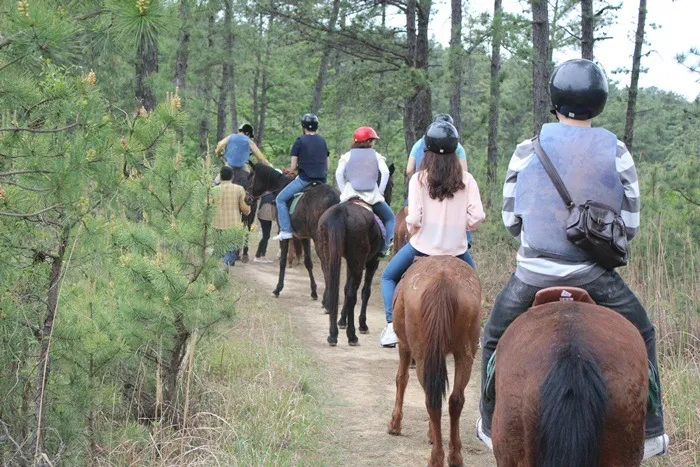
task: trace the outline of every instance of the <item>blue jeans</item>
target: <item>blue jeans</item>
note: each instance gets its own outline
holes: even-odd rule
[[[384,270],[381,277],[381,291],[384,304],[386,320],[388,324],[392,322],[394,293],[398,283],[405,272],[413,263],[416,256],[427,256],[417,250],[408,242],[393,258],[387,265]],[[473,268],[473,262],[468,249],[459,257]]]
[[[226,254],[223,259],[223,263],[230,266],[235,264],[235,263],[238,258],[238,250],[233,250],[226,253]]]
[[[389,249],[394,232],[395,224],[395,216],[390,206],[385,202],[377,202],[372,207],[373,211],[382,221],[384,225],[386,233],[384,252]]]
[[[278,223],[281,231],[285,232],[292,233],[292,228],[290,216],[287,204],[294,196],[298,192],[302,191],[305,187],[311,183],[310,181],[304,181],[298,176],[284,188],[280,192],[276,198],[276,203],[278,218]]]

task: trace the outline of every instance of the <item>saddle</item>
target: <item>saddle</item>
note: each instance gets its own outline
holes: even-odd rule
[[[383,239],[386,239],[387,233],[384,224],[378,216],[374,212],[372,206],[367,203],[358,196],[354,196],[356,197],[349,198],[346,202],[350,203],[355,204],[368,210],[371,212],[380,231]]]
[[[294,212],[299,202],[303,195],[311,189],[316,187],[325,183],[318,181],[312,181],[305,187],[299,192],[294,195],[292,199],[288,202],[289,212],[291,216]]]
[[[590,296],[586,290],[574,287],[551,287],[540,290],[536,295],[532,306],[534,307],[545,304],[558,301],[565,302],[578,302],[594,304],[596,303]]]

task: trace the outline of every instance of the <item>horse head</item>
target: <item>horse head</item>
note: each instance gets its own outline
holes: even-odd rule
[[[394,182],[393,184],[393,175],[395,171],[395,164],[391,163],[389,166],[389,178],[383,194],[386,203],[390,205],[392,197]],[[378,184],[381,179],[381,174],[378,179]]]

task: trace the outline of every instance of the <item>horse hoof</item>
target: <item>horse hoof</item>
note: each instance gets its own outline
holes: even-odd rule
[[[337,324],[339,329],[343,330],[347,328],[347,325],[343,323],[339,323]]]
[[[360,334],[369,334],[369,329],[364,329],[360,328],[359,330]]]
[[[360,344],[358,340],[353,340],[355,341],[350,341],[348,342],[349,346],[359,346]]]
[[[324,306],[324,314],[327,314],[325,315],[329,314],[329,312]]]
[[[337,344],[337,339],[329,336],[327,339],[328,344],[331,346],[336,346]]]
[[[400,426],[396,427],[392,425],[394,424],[391,422],[390,422],[387,431],[387,433],[394,436],[399,436],[401,432],[401,430]]]
[[[242,255],[241,260],[242,263],[248,263],[249,261],[249,256],[247,255]]]
[[[279,298],[280,292],[276,290],[271,293],[277,298]]]
[[[313,301],[317,301],[318,300],[318,296],[316,294],[312,294],[311,297],[311,298]]]

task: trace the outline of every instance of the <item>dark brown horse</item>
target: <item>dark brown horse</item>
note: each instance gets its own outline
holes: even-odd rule
[[[393,245],[392,249],[392,253],[395,254],[410,240],[411,236],[408,230],[406,219],[408,212],[408,208],[409,207],[405,206],[401,209],[400,209],[396,215],[396,220]]]
[[[295,238],[301,239],[305,256],[304,263],[309,274],[311,286],[311,296],[315,301],[318,297],[317,286],[313,274],[313,265],[311,257],[311,240],[316,241],[316,234],[319,219],[326,210],[340,202],[338,191],[326,184],[321,184],[314,187],[309,188],[298,203],[294,212],[291,216],[291,220]],[[280,173],[271,167],[261,164],[255,164],[251,177],[249,195],[256,199],[266,192],[279,191],[294,179]],[[277,298],[284,286],[284,280],[290,240],[282,240],[281,246],[280,269],[278,283],[273,293]]]
[[[498,465],[505,467],[563,466],[572,467],[605,467],[638,466],[642,460],[648,395],[648,371],[646,350],[639,331],[623,316],[609,309],[593,304],[585,291],[575,288],[576,294],[588,302],[552,302],[539,305],[544,296],[552,296],[551,291],[541,291],[533,307],[514,321],[500,339],[495,356],[495,409],[492,425],[492,440]],[[575,289],[566,288],[565,298],[570,299]],[[562,297],[560,288],[554,299]]]
[[[362,301],[359,322],[360,333],[365,334],[369,332],[366,321],[366,312],[371,292],[371,283],[380,261],[380,253],[384,244],[384,238],[370,206],[358,200],[350,200],[330,208],[319,221],[317,238],[315,242],[316,250],[322,265],[326,286],[323,299],[323,307],[329,315],[330,331],[327,340],[331,346],[336,346],[339,328],[346,328],[349,346],[359,345],[354,323],[354,310],[357,300],[357,292],[362,281],[363,271],[365,278],[362,290]],[[345,258],[347,275],[345,289],[345,298],[339,321],[338,316],[341,258]],[[390,204],[393,185],[392,178],[394,171],[394,163],[389,166],[390,173],[388,182],[384,192],[385,201]]]
[[[459,420],[465,399],[464,392],[470,378],[480,330],[481,285],[474,270],[461,260],[450,256],[433,256],[418,260],[408,269],[398,285],[394,298],[393,315],[394,329],[398,336],[400,361],[396,381],[396,400],[388,430],[391,435],[399,435],[401,431],[403,400],[408,380],[408,371],[412,357],[416,362],[417,377],[424,390],[426,407],[430,418],[428,437],[433,446],[428,466],[433,467],[442,467],[444,463],[441,426],[442,401],[447,392],[448,380],[446,357],[450,353],[454,355],[455,373],[452,392],[449,398],[450,434],[448,462],[450,466],[463,466],[459,428]]]

